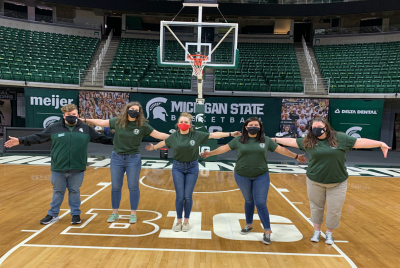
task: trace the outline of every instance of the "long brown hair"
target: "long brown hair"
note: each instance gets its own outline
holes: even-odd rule
[[[126,124],[129,122],[128,117],[129,116],[127,110],[128,112],[129,108],[136,105],[139,106],[139,114],[135,121],[137,125],[137,126],[142,127],[144,122],[148,122],[149,121],[145,119],[142,106],[141,105],[139,102],[134,101],[129,103],[122,109],[120,114],[116,123],[116,125],[120,125],[123,128],[125,128]]]
[[[336,136],[335,137],[336,132],[325,118],[319,117],[317,117],[312,120],[309,125],[308,132],[306,136],[303,141],[303,147],[309,149],[314,149],[314,146],[320,141],[312,132],[312,126],[314,122],[322,122],[326,127],[326,138],[328,142],[331,147],[335,148],[338,146],[338,142]]]
[[[263,125],[259,118],[257,117],[249,117],[244,123],[242,131],[242,136],[239,138],[239,142],[243,144],[247,144],[249,139],[249,135],[247,130],[246,127],[249,123],[253,121],[257,121],[259,123],[260,127],[260,129],[255,138],[256,142],[263,143],[265,143],[265,135]]]

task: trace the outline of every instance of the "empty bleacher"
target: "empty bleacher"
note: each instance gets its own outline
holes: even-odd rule
[[[399,68],[400,66],[400,42],[388,42],[386,43],[370,43],[350,44],[315,46],[314,49],[322,75],[326,78],[330,78],[330,93],[394,93],[399,92],[400,80]]]
[[[87,37],[32,31],[1,26],[0,31],[0,79],[34,82],[56,83],[69,84],[79,84],[79,70],[86,70],[90,63],[100,42],[100,39]]]

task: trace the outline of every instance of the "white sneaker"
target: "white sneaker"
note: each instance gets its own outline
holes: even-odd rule
[[[321,233],[320,231],[314,231],[314,233],[312,237],[311,236],[311,241],[313,242],[317,242],[315,243],[319,242]]]
[[[173,231],[178,232],[182,230],[182,223],[181,222],[177,222],[175,226],[173,227]]]
[[[188,232],[190,228],[189,227],[189,222],[184,222],[182,227],[182,231],[184,232]]]
[[[335,244],[334,243],[333,237],[333,233],[331,232],[326,232],[326,244],[331,245]]]

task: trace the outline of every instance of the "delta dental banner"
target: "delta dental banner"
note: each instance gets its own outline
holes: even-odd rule
[[[330,99],[330,109],[329,113],[330,123],[335,130],[338,131],[344,132],[349,135],[358,138],[365,138],[377,140],[380,140],[382,116],[384,105],[384,100],[368,100],[346,99]]]
[[[60,90],[37,88],[25,88],[26,121],[26,127],[46,128],[50,125],[55,122],[59,122],[62,118],[62,113],[60,109],[64,105],[72,103],[78,106],[78,90]]]
[[[282,98],[261,98],[239,97],[207,97],[205,100],[204,114],[198,113],[195,119],[198,123],[202,119],[206,128],[210,133],[220,131],[226,132],[241,131],[245,120],[254,116],[261,119],[267,136],[275,136],[276,131],[279,127],[280,119],[280,111],[282,104]],[[143,108],[145,117],[149,120],[150,125],[160,132],[169,133],[171,129],[175,129],[175,125],[181,112],[188,112],[195,116],[196,96],[180,95],[158,95],[152,94],[130,93],[130,101],[139,101]]]

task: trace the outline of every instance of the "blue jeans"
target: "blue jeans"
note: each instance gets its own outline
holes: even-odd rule
[[[176,198],[175,203],[177,215],[177,219],[182,219],[183,207],[185,211],[185,218],[189,219],[192,206],[193,202],[192,197],[193,192],[198,178],[199,170],[198,160],[190,162],[182,162],[174,160],[173,164],[172,173],[176,194]]]
[[[139,182],[139,177],[141,169],[141,161],[140,154],[131,155],[117,154],[114,150],[111,156],[110,169],[111,173],[112,191],[112,209],[119,209],[121,200],[121,192],[123,184],[123,180],[125,172],[126,172],[129,191],[130,197],[131,210],[137,210],[139,202],[140,197]]]
[[[234,174],[235,180],[240,189],[245,200],[245,210],[246,224],[250,226],[253,222],[254,208],[257,207],[258,214],[263,225],[265,231],[271,230],[270,223],[269,213],[268,209],[266,205],[267,199],[270,183],[269,173],[264,174],[258,177],[253,178],[249,178],[243,177],[239,175],[235,172]]]
[[[79,208],[81,203],[80,194],[80,188],[82,184],[84,176],[84,171],[61,172],[51,171],[51,182],[53,186],[53,194],[50,211],[48,211],[48,215],[55,217],[59,215],[60,207],[63,201],[65,192],[67,188],[69,192],[68,196],[68,200],[71,211],[71,215],[80,215],[81,211]]]

